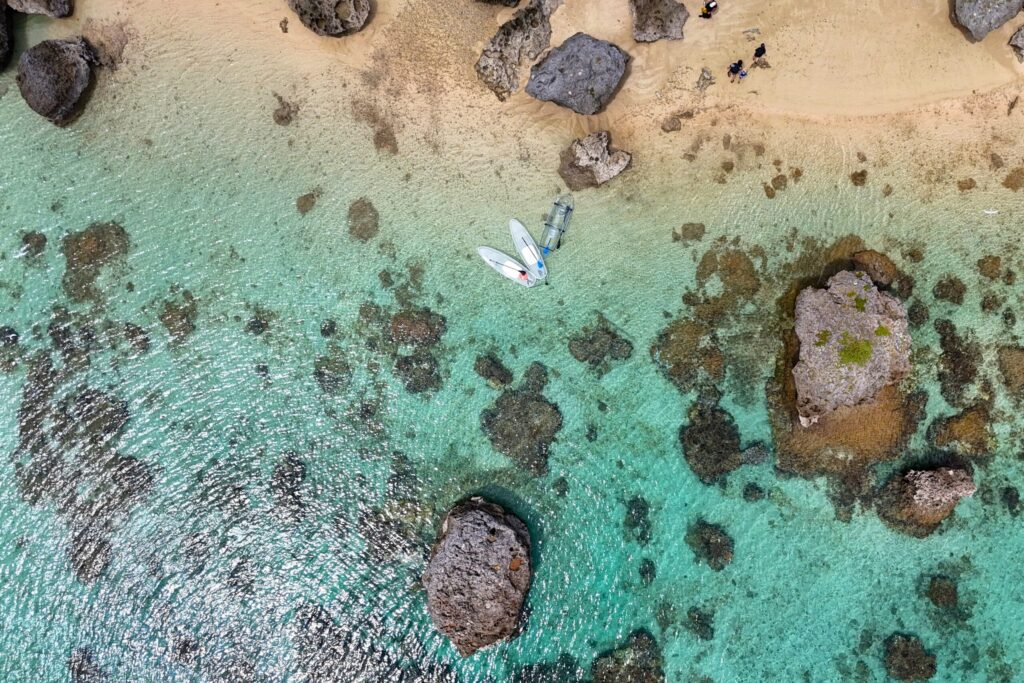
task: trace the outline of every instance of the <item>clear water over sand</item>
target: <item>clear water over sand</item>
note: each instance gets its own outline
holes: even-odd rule
[[[9,68],[0,80],[0,285],[0,322],[21,334],[14,362],[0,378],[0,451],[16,455],[29,368],[46,356],[61,370],[53,403],[91,387],[127,402],[130,418],[108,449],[144,462],[153,481],[110,530],[110,563],[91,584],[76,579],[68,553],[72,530],[84,517],[48,500],[31,506],[19,489],[12,455],[0,470],[0,678],[6,681],[65,681],[74,650],[118,681],[303,681],[316,666],[295,616],[319,604],[345,635],[330,654],[351,681],[508,681],[523,665],[572,656],[585,677],[594,657],[644,627],[660,642],[668,681],[885,680],[881,644],[893,632],[915,633],[937,657],[937,680],[1016,680],[1024,669],[1020,647],[1024,536],[1001,491],[1021,481],[1019,421],[996,364],[997,347],[1018,342],[1021,324],[1003,314],[1021,303],[1021,287],[981,276],[977,259],[999,253],[1006,269],[1021,271],[1019,194],[1001,185],[1006,172],[1023,160],[1019,141],[995,131],[924,159],[912,138],[929,132],[889,120],[885,136],[813,124],[790,134],[785,123],[736,121],[728,111],[698,116],[696,126],[668,139],[638,112],[628,113],[637,166],[602,190],[582,192],[565,247],[550,258],[550,284],[527,291],[496,278],[473,255],[479,243],[509,249],[506,218],[516,215],[535,231],[559,187],[554,161],[573,124],[536,116],[526,101],[495,109],[486,125],[427,96],[421,119],[390,115],[386,97],[341,68],[295,79],[270,59],[184,57],[168,47],[186,40],[173,30],[164,43],[142,41],[135,61],[101,81],[85,118],[59,131],[24,108]],[[892,532],[869,508],[839,522],[825,481],[781,476],[772,458],[740,467],[721,485],[702,485],[683,460],[678,433],[698,389],[682,392],[665,379],[649,354],[658,334],[674,317],[690,315],[686,291],[714,295],[726,286],[716,274],[699,288],[694,279],[704,254],[740,249],[757,269],[758,289],[718,320],[714,340],[726,353],[721,405],[735,417],[743,445],[773,442],[765,391],[781,347],[778,299],[804,271],[792,265],[850,234],[888,254],[916,281],[913,298],[929,306],[930,320],[915,330],[914,387],[929,393],[926,413],[900,464],[934,454],[926,432],[934,418],[955,413],[938,392],[936,319],[947,318],[981,346],[983,365],[967,395],[991,398],[994,449],[974,470],[979,492],[935,535],[921,541]],[[431,627],[417,579],[439,521],[452,502],[481,491],[522,515],[535,537],[537,564],[524,633],[464,661]],[[520,379],[534,360],[551,370],[546,394],[564,418],[544,476],[533,476],[491,447],[479,420],[499,395],[472,371],[475,358],[491,351]],[[391,313],[408,304],[444,314],[448,326],[436,352],[442,387],[410,394],[393,372],[394,351],[377,343],[365,320],[368,301]],[[131,243],[125,256],[99,272],[94,299],[74,302],[62,286],[64,236],[106,220],[123,225]],[[600,375],[571,356],[566,342],[601,312],[635,345],[633,355]],[[683,536],[697,518],[722,525],[735,541],[735,559],[719,573],[696,561]],[[61,486],[102,508],[111,471],[69,468],[55,472]],[[89,350],[68,361],[53,342],[57,306],[68,309]],[[167,301],[187,304],[186,290],[195,300],[195,331],[176,344],[160,318]],[[348,235],[348,207],[365,196],[380,214],[380,233],[365,243]],[[627,501],[640,494],[650,505],[651,541],[642,546],[623,529]],[[934,574],[959,581],[960,607],[941,610],[923,595]],[[332,395],[314,377],[323,357],[352,369]],[[952,274],[968,289],[962,305],[936,300],[932,286]],[[274,125],[274,91],[303,102],[291,126]],[[707,225],[701,240],[673,242],[672,231],[688,221]],[[37,258],[22,253],[23,233],[44,233],[49,245]],[[126,321],[145,329],[151,348],[134,349],[123,333]],[[713,613],[713,634],[700,638],[687,610]],[[398,154],[374,142],[374,128],[393,128]],[[770,200],[762,186],[782,172],[791,180]],[[750,481],[766,489],[765,500],[747,503],[741,492]],[[281,486],[296,459],[306,467],[301,484]],[[637,571],[643,559],[654,561],[657,576],[646,586]],[[980,310],[985,293],[1006,299],[994,313]],[[304,216],[295,199],[311,191],[319,198]],[[869,168],[867,186],[854,186],[848,174]],[[970,175],[978,187],[962,193],[955,182]],[[48,30],[34,20],[24,27],[38,39]],[[327,319],[337,321],[336,335],[320,334]],[[1006,166],[991,168],[993,150]]]

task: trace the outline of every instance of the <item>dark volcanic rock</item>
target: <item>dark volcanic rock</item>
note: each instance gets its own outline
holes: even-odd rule
[[[955,19],[976,40],[981,40],[990,32],[1000,27],[1019,13],[1024,5],[1024,0],[955,0]]]
[[[504,101],[519,87],[519,67],[524,53],[530,60],[534,59],[549,46],[551,35],[550,16],[561,0],[532,0],[501,26],[485,47],[475,67],[479,78],[493,91],[500,101]],[[519,0],[507,0],[504,4],[512,6]]]
[[[538,476],[546,472],[549,449],[562,425],[562,417],[557,405],[547,400],[542,393],[544,381],[528,372],[520,389],[504,391],[492,407],[483,411],[481,415],[481,426],[494,448],[512,459]],[[536,363],[530,367],[544,369],[542,365]]]
[[[917,636],[902,634],[894,634],[885,641],[885,656],[884,660],[886,671],[892,678],[902,681],[917,681],[930,679],[936,672],[936,657],[925,650],[921,641]]]
[[[600,374],[607,371],[611,360],[627,360],[633,353],[633,344],[619,333],[604,316],[599,314],[595,324],[584,329],[578,334],[570,338],[568,346],[570,352],[578,361],[586,363]]]
[[[474,371],[481,377],[486,380],[491,387],[497,389],[501,389],[511,384],[513,377],[512,373],[495,354],[491,354],[477,356],[474,365]]]
[[[628,54],[610,42],[599,40],[583,33],[577,33],[552,50],[532,68],[526,92],[537,99],[553,102],[584,115],[591,115],[600,112],[614,95],[624,75]]]
[[[25,51],[19,60],[16,80],[23,98],[32,110],[59,126],[70,124],[80,113],[88,90],[92,82],[92,70],[97,61],[96,51],[81,37],[61,40],[46,40]]]
[[[685,459],[691,469],[703,483],[710,485],[724,479],[728,473],[740,467],[743,463],[738,429],[733,418],[728,412],[709,401],[698,399],[691,408],[689,415],[689,423],[680,428],[679,437]]]
[[[734,544],[732,539],[721,526],[709,523],[704,520],[700,519],[688,529],[685,538],[686,543],[694,553],[698,563],[702,562],[707,564],[713,571],[721,571],[733,560]]]
[[[689,16],[689,12],[682,4],[672,0],[630,0],[629,4],[633,23],[633,37],[638,42],[651,42],[663,39],[681,40],[683,36],[683,27]]]
[[[84,230],[67,235],[63,240],[62,249],[66,262],[65,272],[62,283],[65,293],[75,302],[99,299],[99,293],[95,286],[95,282],[104,267],[110,265],[113,261],[126,255],[130,245],[128,234],[123,227],[116,223],[94,223]]]
[[[597,187],[617,176],[630,166],[632,157],[628,152],[613,149],[610,144],[610,134],[606,131],[596,131],[574,141],[561,153],[560,160],[559,174],[566,183],[570,190],[577,191],[592,187]]]
[[[338,37],[347,35],[357,32],[363,28],[370,14],[370,0],[288,0],[289,5],[305,26],[320,35]]]
[[[600,655],[593,661],[592,674],[593,683],[664,683],[665,679],[661,649],[653,635],[645,629],[639,629],[631,634],[624,645]]]
[[[62,18],[70,16],[73,12],[73,0],[7,0],[7,5],[13,10],[21,13],[30,14],[37,14],[44,15],[55,18]]]
[[[476,497],[453,508],[446,517],[422,578],[427,594],[427,608],[436,628],[450,639],[463,657],[515,634],[531,578],[530,534],[522,521],[499,506]]]
[[[1021,26],[1012,36],[1009,44],[1014,50],[1018,59],[1018,61],[1024,63],[1024,26]]]
[[[896,530],[917,537],[925,537],[932,533],[952,512],[961,498],[972,496],[976,489],[970,473],[963,469],[939,468],[934,470],[915,470],[893,476],[880,492],[877,503],[878,512],[881,518]]]
[[[10,13],[6,6],[0,5],[0,72],[5,68],[10,58],[12,42],[13,41],[10,30]]]

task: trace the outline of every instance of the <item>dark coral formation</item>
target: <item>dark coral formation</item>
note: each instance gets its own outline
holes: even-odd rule
[[[391,317],[388,333],[393,343],[404,345],[429,347],[439,343],[446,330],[446,321],[445,317],[427,308],[410,308],[402,308]]]
[[[650,505],[644,497],[638,495],[629,499],[626,504],[626,513],[623,523],[626,538],[635,541],[641,545],[646,545],[651,540],[653,527],[650,515]]]
[[[66,266],[62,284],[64,290],[71,300],[81,302],[99,299],[100,293],[95,284],[102,270],[125,256],[128,252],[130,245],[129,237],[125,229],[117,223],[94,223],[84,230],[71,233],[63,239],[62,249],[66,262]]]
[[[459,652],[464,657],[515,634],[531,579],[531,546],[529,532],[523,522],[500,506],[477,497],[453,508],[444,521],[423,576],[423,583],[427,593],[427,609],[437,629],[452,641]]]
[[[734,541],[721,526],[710,523],[702,519],[698,520],[688,528],[685,538],[686,543],[694,553],[697,562],[707,564],[713,571],[721,571],[732,561],[734,552]]]
[[[94,50],[83,37],[58,40],[45,40],[24,52],[18,62],[17,84],[25,101],[32,110],[59,126],[69,125],[80,115],[93,79],[93,68],[98,59]]]
[[[942,609],[955,609],[958,605],[959,601],[958,588],[957,583],[954,579],[942,576],[932,576],[929,581],[926,594],[933,605]]]
[[[629,636],[625,644],[599,655],[593,662],[591,672],[593,683],[665,683],[664,665],[660,645],[651,633],[644,629],[638,629]]]
[[[738,429],[732,416],[718,405],[716,401],[701,397],[693,405],[690,410],[688,423],[680,428],[679,437],[685,460],[692,470],[704,484],[712,484],[724,481],[728,473],[743,465],[743,459],[740,449],[740,437]]]
[[[892,678],[902,681],[913,681],[928,680],[936,674],[936,657],[925,650],[920,638],[913,635],[896,633],[890,636],[885,642],[885,649],[884,662],[886,671]]]
[[[477,357],[474,364],[474,370],[478,376],[486,380],[489,385],[495,389],[503,389],[512,383],[513,379],[512,373],[494,353],[488,353]]]
[[[349,235],[362,242],[366,242],[375,237],[379,232],[379,214],[376,208],[368,198],[363,197],[354,201],[349,207],[347,217]]]
[[[1024,347],[1018,346],[1003,346],[998,351],[998,366],[1005,385],[1012,396],[1016,398],[1024,398]]]
[[[947,301],[959,306],[963,303],[966,292],[966,285],[958,277],[951,275],[947,275],[938,281],[933,288],[932,293],[936,299]]]
[[[714,636],[714,612],[704,609],[694,605],[687,610],[687,620],[684,625],[689,631],[699,639],[707,641],[713,640]]]
[[[546,399],[542,393],[547,381],[547,370],[541,363],[534,363],[528,371],[520,388],[505,390],[492,407],[483,411],[481,415],[481,426],[494,448],[509,457],[534,474],[539,475],[547,472],[547,461],[551,445],[562,426],[562,416],[558,406]]]
[[[169,334],[172,345],[179,345],[185,342],[190,335],[195,331],[198,314],[198,301],[187,288],[178,296],[165,300],[159,314],[159,320]]]
[[[348,385],[352,370],[344,353],[328,353],[317,358],[314,362],[313,377],[324,394],[331,396],[340,394]]]
[[[611,361],[628,359],[633,353],[633,344],[627,339],[602,315],[598,314],[596,322],[592,325],[585,328],[569,339],[568,346],[571,355],[577,360],[587,364],[599,374],[603,374],[609,370]]]
[[[986,402],[976,402],[955,415],[936,419],[929,428],[928,435],[935,447],[941,450],[946,450],[967,458],[983,458],[991,455],[995,445],[991,425],[990,407]]]
[[[880,517],[895,530],[916,537],[924,537],[933,533],[952,512],[961,499],[973,495],[975,488],[970,471],[960,468],[941,467],[931,470],[914,470],[893,475],[879,493],[877,507]]]
[[[953,406],[961,405],[965,395],[977,378],[979,365],[981,361],[981,349],[979,344],[972,339],[960,335],[952,322],[946,319],[935,320],[934,327],[939,334],[942,353],[939,359],[939,379],[943,397]]]

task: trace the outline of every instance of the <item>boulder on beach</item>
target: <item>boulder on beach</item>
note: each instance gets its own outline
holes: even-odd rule
[[[550,101],[584,115],[591,115],[600,112],[612,98],[623,79],[629,55],[616,45],[582,33],[576,33],[559,46],[549,51],[545,57],[532,68],[526,92],[537,100]]]
[[[801,424],[806,427],[842,406],[855,406],[873,399],[882,387],[898,382],[909,374],[911,341],[906,310],[902,302],[888,293],[880,292],[864,272],[841,271],[829,279],[826,289],[807,288],[800,293],[796,302],[796,333],[800,341],[799,360],[793,369],[797,398],[797,409]]]
[[[288,0],[289,7],[297,14],[304,25],[319,35],[337,37],[349,35],[360,31],[364,26],[370,14],[370,0]]]
[[[30,14],[38,14],[56,18],[62,18],[70,16],[73,12],[73,0],[7,0],[7,5],[13,10],[21,13]]]
[[[427,609],[437,629],[449,639],[463,657],[515,634],[531,579],[531,543],[528,529],[522,521],[496,504],[475,497],[451,509],[445,519],[422,578],[427,595]]]
[[[77,37],[60,40],[46,40],[25,51],[19,60],[16,80],[24,100],[37,113],[59,126],[68,125],[79,115],[86,99],[86,94],[92,82],[92,70],[97,61],[96,53],[84,38]]]
[[[568,148],[562,152],[559,174],[566,183],[570,190],[575,191],[599,186],[617,176],[630,166],[633,155],[621,150],[613,150],[610,145],[611,140],[609,131],[597,131],[582,138],[574,140]]]
[[[990,32],[1002,26],[1024,9],[1024,0],[955,0],[955,17],[958,24],[968,31],[974,40],[981,40]]]
[[[501,25],[484,49],[475,67],[480,80],[493,91],[500,101],[505,100],[519,88],[519,69],[523,56],[533,60],[550,45],[551,33],[550,17],[561,0],[531,0],[527,5],[515,13],[508,21]],[[515,2],[504,2],[509,6],[514,6]]]
[[[1018,61],[1024,63],[1024,25],[1022,25],[1013,35],[1008,43],[1014,50],[1018,59]]]
[[[896,474],[888,481],[879,494],[877,506],[880,517],[894,529],[915,537],[924,537],[929,535],[949,516],[962,498],[972,496],[976,489],[970,472],[963,468],[942,467],[931,470],[912,470],[903,474]]]
[[[652,42],[662,39],[679,40],[683,39],[683,28],[689,16],[689,12],[684,5],[674,0],[630,0],[629,5],[633,23],[633,37],[638,42]]]

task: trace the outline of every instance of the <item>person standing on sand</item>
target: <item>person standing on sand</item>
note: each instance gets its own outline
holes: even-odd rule
[[[733,63],[729,66],[728,73],[730,82],[736,82],[737,77],[743,72],[743,60],[739,60]]]
[[[704,4],[700,12],[700,17],[706,19],[710,19],[715,12],[717,11],[718,7],[718,3],[714,0],[710,0]]]
[[[765,43],[762,42],[755,50],[753,58],[753,62],[756,64],[765,57],[767,51],[766,48]]]

